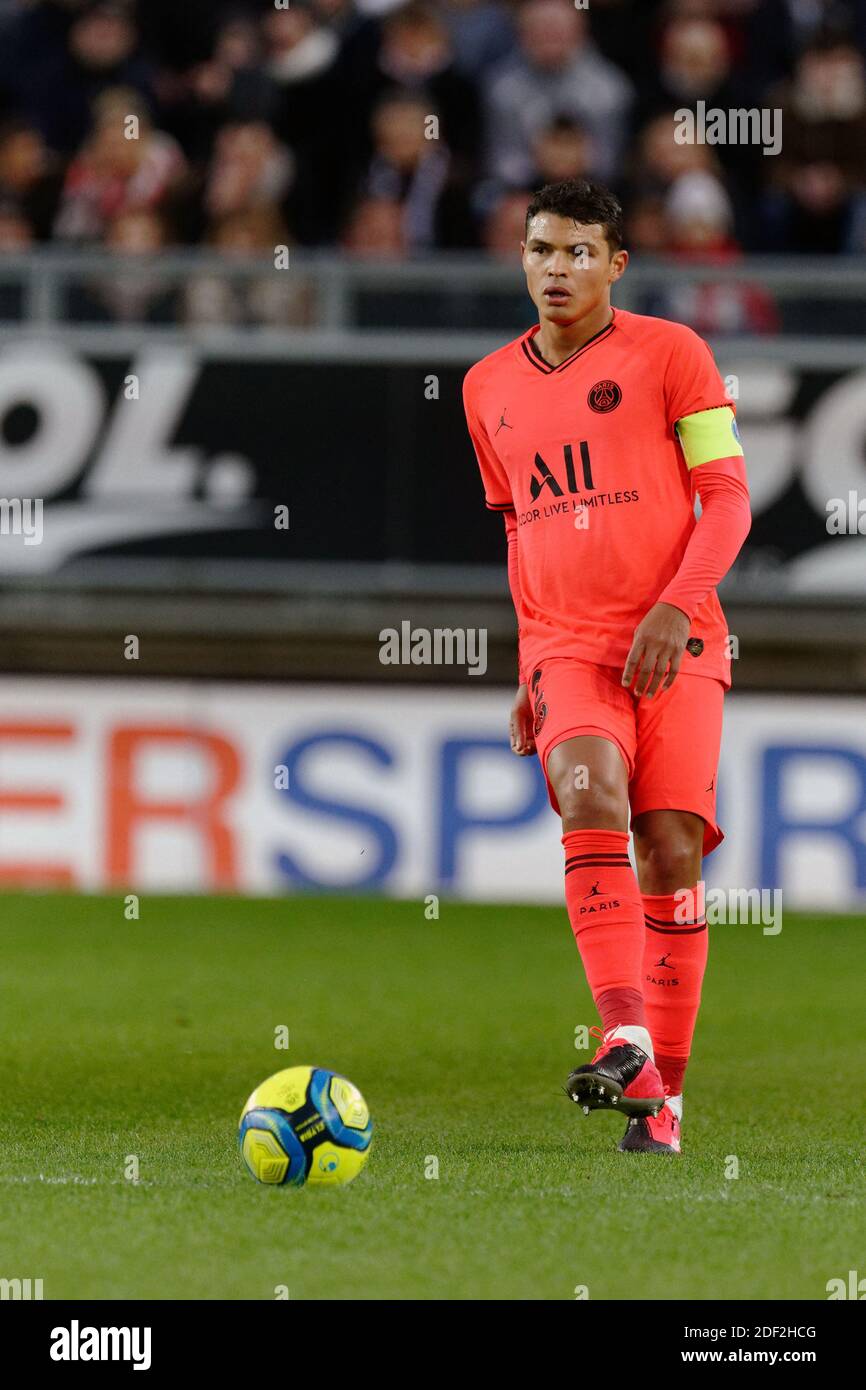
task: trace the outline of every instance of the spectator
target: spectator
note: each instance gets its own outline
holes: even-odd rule
[[[50,236],[63,182],[62,171],[58,160],[47,148],[41,134],[23,119],[9,121],[0,131],[0,201],[17,207],[36,238],[43,241]]]
[[[317,83],[331,73],[338,56],[339,42],[336,36],[319,18],[309,0],[296,0],[289,9],[272,10],[261,22],[266,54],[266,72],[285,92],[293,89],[308,96]]]
[[[670,188],[663,205],[664,230],[663,241],[656,249],[679,259],[711,265],[729,265],[741,258],[742,252],[733,235],[733,207],[721,181],[705,171],[682,174]],[[642,306],[655,314],[685,322],[706,338],[719,334],[778,332],[778,314],[771,295],[760,285],[742,280],[703,280],[699,282],[678,279],[669,282]]]
[[[771,93],[771,101],[784,109],[784,139],[781,153],[774,161],[774,183],[766,202],[771,238],[796,251],[826,253],[844,251],[866,189],[866,74],[863,57],[854,45],[830,35],[807,48],[799,58],[793,79]]]
[[[725,233],[738,248],[780,251],[859,250],[866,225],[866,2],[843,0],[596,0],[585,11],[567,0],[297,0],[280,9],[266,0],[9,0],[0,2],[0,200],[19,209],[32,237],[98,241],[125,212],[157,211],[174,241],[209,239],[230,215],[263,211],[283,221],[301,246],[353,245],[359,253],[413,254],[442,247],[494,246],[512,211],[511,193],[569,176],[595,176],[611,183],[632,210],[631,233],[645,250],[675,242],[668,196],[684,175],[703,174],[720,182],[733,217]],[[783,153],[768,158],[759,143],[676,144],[674,112],[701,100],[711,109],[783,108]],[[121,140],[119,117],[141,116],[141,140]],[[121,89],[124,96],[109,120],[104,113]],[[418,112],[431,119],[419,134]]]
[[[591,141],[585,129],[566,116],[556,118],[533,136],[531,143],[532,169],[527,181],[527,187],[535,188],[567,178],[587,176],[594,164]],[[472,192],[472,204],[479,222],[487,227],[496,209],[505,203],[509,190],[495,180],[489,180],[475,185]]]
[[[633,256],[642,253],[653,256],[661,256],[669,253],[669,228],[665,213],[664,198],[657,193],[648,193],[640,197],[635,197],[628,206],[625,217],[625,246]]]
[[[39,61],[32,86],[28,83],[25,106],[51,147],[66,154],[74,152],[90,131],[94,106],[105,91],[121,87],[131,89],[152,108],[154,104],[153,67],[139,51],[139,38],[130,0],[98,0],[85,6],[69,26],[65,52],[57,55],[50,51],[45,62]]]
[[[104,246],[109,255],[123,258],[124,264],[112,268],[109,274],[91,279],[84,284],[73,288],[70,307],[75,318],[91,322],[167,324],[176,320],[176,303],[173,288],[159,268],[158,255],[168,241],[166,226],[157,212],[143,207],[121,211],[105,225]],[[142,263],[140,267],[129,264],[139,258]]]
[[[810,4],[799,0],[758,0],[745,26],[744,44],[745,70],[749,78],[752,100],[761,101],[768,88],[786,80],[794,69],[799,54],[819,39],[831,25],[837,37],[847,34],[857,45],[862,55],[866,56],[866,8],[861,0],[811,0]]]
[[[28,219],[19,206],[13,202],[0,202],[0,253],[9,254],[25,251],[31,247],[34,239],[33,229]],[[5,286],[0,285],[0,300],[4,299]]]
[[[192,66],[184,76],[175,78],[171,85],[170,126],[192,159],[203,162],[210,158],[219,131],[226,123],[266,121],[274,117],[277,101],[277,85],[263,70],[264,49],[260,30],[251,18],[235,15],[224,21],[217,31],[212,51],[207,59]]]
[[[440,8],[451,37],[456,69],[476,81],[490,68],[501,62],[509,56],[515,44],[515,27],[510,9],[493,0],[444,0]]]
[[[583,127],[566,117],[557,117],[549,126],[538,132],[532,143],[532,149],[535,171],[530,182],[532,187],[537,187],[571,178],[587,177],[594,161],[591,139]]]
[[[668,24],[663,30],[659,63],[651,81],[642,94],[639,117],[642,123],[661,110],[691,106],[700,98],[708,104],[726,109],[739,105],[739,95],[732,82],[730,52],[725,30],[719,22],[708,19],[678,19]]]
[[[598,53],[591,42],[584,12],[576,10],[569,0],[526,0],[518,15],[519,51],[485,78],[489,141],[488,169],[505,186],[523,186],[532,175],[532,139],[559,114],[583,124],[592,140],[595,176],[604,180],[615,179],[624,148],[634,90],[627,76]]]
[[[83,241],[100,239],[110,222],[123,211],[165,208],[178,191],[187,171],[186,162],[180,148],[171,136],[153,128],[143,109],[135,110],[135,94],[118,89],[103,94],[97,105],[95,128],[80,153],[72,162],[67,173],[54,234],[65,239]],[[137,135],[129,123],[130,115],[138,121]]]
[[[733,211],[730,200],[720,180],[705,171],[682,174],[673,184],[666,197],[664,206],[665,216],[670,232],[670,249],[676,253],[698,256],[711,255],[722,260],[738,249],[732,236],[733,222]]]
[[[279,143],[270,127],[260,121],[246,124],[227,125],[220,132],[204,191],[204,206],[209,219],[265,205],[278,206],[286,196],[294,175],[294,161],[289,152]]]
[[[431,114],[426,102],[410,94],[384,97],[373,116],[374,154],[363,180],[362,196],[396,203],[401,209],[405,247],[411,252],[441,247],[463,247],[473,245],[476,239],[465,185],[454,175],[451,152],[442,138],[429,139]]]
[[[346,106],[339,65],[340,39],[320,20],[310,0],[294,0],[289,10],[273,10],[261,21],[265,52],[264,70],[276,93],[271,121],[281,142],[291,150],[296,160],[297,173],[288,211],[300,241],[325,243],[334,239],[343,214],[353,166],[353,150],[347,134]]]
[[[405,235],[403,209],[397,201],[381,197],[361,198],[352,211],[341,244],[343,249],[354,257],[368,259],[396,259],[405,257],[408,248]]]
[[[726,111],[748,107],[748,88],[735,72],[732,60],[731,41],[721,22],[711,17],[673,17],[662,30],[659,68],[648,86],[644,86],[640,107],[641,124],[659,111],[693,109],[702,100],[708,109]],[[738,230],[751,235],[751,210],[755,206],[763,169],[759,168],[764,157],[757,145],[743,145],[733,140],[714,145],[714,158],[724,171]]]
[[[525,238],[526,210],[532,196],[531,190],[513,190],[504,194],[492,208],[485,221],[483,233],[483,243],[487,251],[497,259],[513,265],[517,264],[521,244]]]
[[[676,138],[676,116],[672,111],[657,115],[639,132],[630,172],[628,201],[653,194],[665,194],[677,177],[690,172],[718,172],[718,166],[713,147],[698,143],[679,143]]]
[[[368,100],[370,109],[386,94],[396,91],[412,93],[426,102],[428,110],[437,112],[441,121],[441,134],[454,157],[459,159],[467,177],[475,172],[480,150],[480,107],[474,83],[456,69],[451,41],[447,28],[436,12],[420,3],[410,3],[385,19],[382,26],[382,38]]]
[[[262,263],[267,259],[271,265],[260,274],[238,278],[211,274],[196,276],[187,287],[184,303],[184,320],[193,325],[304,326],[311,320],[312,296],[306,280],[277,265],[276,249],[290,246],[287,230],[277,210],[271,205],[240,208],[216,219],[211,227],[208,238],[210,246],[227,258],[241,261],[251,257]]]
[[[671,0],[592,0],[585,6],[593,42],[603,56],[621,70],[627,72],[640,92],[645,89],[658,65],[657,36],[660,14],[670,15],[674,7]]]

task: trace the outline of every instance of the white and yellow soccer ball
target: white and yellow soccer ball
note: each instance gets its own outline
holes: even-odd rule
[[[299,1065],[274,1074],[254,1090],[243,1109],[239,1127],[239,1146],[246,1165],[253,1177],[263,1183],[295,1186],[348,1184],[366,1163],[372,1140],[373,1127],[367,1105],[360,1091],[342,1075],[320,1068]]]

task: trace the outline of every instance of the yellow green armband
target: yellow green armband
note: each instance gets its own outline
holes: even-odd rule
[[[685,458],[688,470],[705,463],[719,459],[744,455],[734,413],[730,406],[722,406],[701,411],[681,418],[675,426]]]

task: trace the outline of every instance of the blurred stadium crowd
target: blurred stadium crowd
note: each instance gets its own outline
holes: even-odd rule
[[[0,251],[20,250],[38,242],[101,246],[131,253],[199,243],[226,253],[270,251],[278,244],[340,249],[349,255],[405,257],[443,248],[485,248],[492,256],[514,256],[529,191],[544,182],[582,173],[611,182],[627,203],[627,245],[646,252],[730,260],[748,251],[854,253],[866,250],[866,7],[862,0],[595,0],[585,6],[559,0],[290,0],[188,0],[0,0]],[[672,112],[702,99],[712,108],[770,107],[783,110],[783,144],[774,157],[753,146],[677,144]],[[139,138],[127,139],[126,116],[139,116]]]

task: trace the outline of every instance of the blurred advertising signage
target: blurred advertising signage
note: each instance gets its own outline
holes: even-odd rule
[[[138,354],[91,356],[61,344],[7,342],[0,350],[0,577],[48,574],[85,556],[133,554],[138,560],[199,556],[266,559],[354,559],[501,563],[501,531],[485,522],[476,468],[463,421],[459,390],[465,368],[401,360],[398,342],[393,363],[279,359],[277,355],[225,356],[145,339]],[[738,360],[734,348],[719,359],[737,413],[749,471],[754,524],[739,564],[740,573],[774,578],[784,594],[866,593],[866,568],[858,541],[866,531],[866,370],[798,367],[784,361],[781,341],[778,359]],[[430,519],[444,496],[454,523],[431,534]],[[432,370],[439,386],[435,403],[425,398],[423,382]],[[290,528],[274,523],[277,510],[292,517]],[[339,372],[339,409],[333,408]]]
[[[107,891],[229,892],[276,895],[316,891],[387,894],[422,901],[431,893],[465,899],[559,903],[562,895],[561,826],[550,809],[536,760],[513,757],[505,735],[511,692],[292,686],[66,681],[0,680],[0,881],[3,885]],[[704,862],[707,885],[783,890],[786,905],[842,909],[866,903],[866,722],[856,699],[733,696],[728,703],[718,816],[727,840]]]

